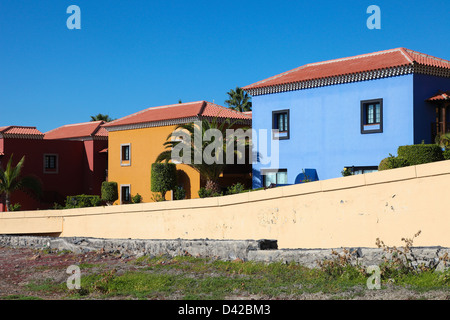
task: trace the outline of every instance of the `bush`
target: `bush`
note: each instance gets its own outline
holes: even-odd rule
[[[11,204],[8,210],[9,211],[20,211],[21,207],[21,204],[19,203],[14,203],[16,204]]]
[[[118,185],[116,182],[112,182],[104,181],[101,186],[101,199],[107,203],[108,205],[112,205],[117,199],[118,201]]]
[[[183,187],[179,186],[176,186],[174,190],[174,195],[173,199],[176,200],[181,200],[185,199],[186,195],[186,191]]]
[[[165,198],[162,198],[161,194],[159,193],[152,193],[151,198],[152,201],[154,202],[158,202],[165,201]]]
[[[143,198],[138,192],[136,195],[132,197],[132,203],[141,203]]]
[[[82,194],[84,195],[69,196],[67,197],[66,202],[65,208],[67,209],[71,208],[75,208],[92,207],[99,206],[103,203],[102,202],[99,196],[95,195],[86,195]]]
[[[381,171],[391,169],[399,168],[408,166],[410,164],[402,157],[396,157],[390,154],[390,156],[381,160],[381,161],[378,167],[378,171]]]
[[[444,160],[450,160],[450,149],[443,151],[443,156]]]
[[[353,173],[351,169],[352,168],[349,168],[345,167],[341,172],[341,173],[343,177],[348,176],[354,175],[353,174]]]
[[[378,168],[378,172],[379,171],[387,170],[390,169],[388,163],[389,158],[384,158],[384,160],[383,158],[379,164]]]
[[[214,192],[211,190],[204,187],[203,187],[199,189],[198,194],[200,198],[214,197],[218,196],[222,196],[224,194],[220,193]]]
[[[403,158],[407,161],[409,165],[415,165],[427,163],[444,160],[442,149],[441,147],[435,144],[419,144],[415,145],[411,145],[401,146],[398,149],[398,156]]]
[[[167,191],[172,190],[176,187],[177,180],[176,171],[176,165],[172,163],[153,163],[151,169],[151,191],[161,193],[161,197],[164,199]]]
[[[227,190],[226,194],[228,194],[228,195],[241,193],[245,191],[245,186],[241,183],[237,182],[239,183],[234,184],[231,186],[227,188]]]

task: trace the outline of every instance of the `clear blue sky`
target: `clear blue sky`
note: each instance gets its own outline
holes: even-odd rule
[[[264,1],[217,1],[131,0],[127,1],[81,0],[0,0],[0,125],[22,125],[35,126],[44,132],[65,124],[89,121],[92,114],[103,113],[118,118],[149,107],[189,101],[206,100],[224,105],[227,91],[238,86],[244,86],[304,64],[399,47],[408,48],[450,60],[450,45],[447,40],[450,27],[450,1],[423,0],[397,1],[374,0],[334,1]],[[67,7],[73,4],[81,8],[81,30],[70,30],[66,27]],[[369,30],[366,26],[368,6],[375,4],[381,8],[381,30]]]

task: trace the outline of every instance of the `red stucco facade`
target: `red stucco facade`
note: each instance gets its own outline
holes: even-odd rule
[[[4,135],[0,135],[0,164],[4,169],[12,154],[14,166],[25,155],[25,160],[22,175],[32,175],[36,177],[42,182],[43,190],[43,197],[37,199],[21,191],[14,192],[11,196],[11,204],[19,203],[22,210],[32,210],[53,208],[55,203],[63,205],[67,196],[83,194],[100,195],[101,183],[106,180],[107,158],[107,153],[101,151],[108,147],[108,140],[104,137],[99,138],[94,136],[80,137],[73,139],[48,139],[41,137],[22,135]],[[56,168],[50,170],[45,168],[45,156],[56,156]],[[0,211],[6,211],[3,198],[0,202]]]

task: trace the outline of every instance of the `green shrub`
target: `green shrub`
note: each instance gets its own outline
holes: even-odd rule
[[[99,206],[103,203],[102,202],[99,196],[95,195],[86,195],[82,194],[84,195],[69,196],[67,197],[66,202],[65,208],[67,209],[71,208],[75,208],[92,207]]]
[[[221,193],[213,192],[212,190],[208,189],[204,188],[206,187],[201,187],[198,192],[199,197],[202,198],[213,197],[220,196],[224,195]]]
[[[138,192],[136,195],[132,197],[132,203],[141,203],[143,198]]]
[[[450,160],[450,149],[446,149],[448,150],[443,151],[443,156],[444,160]]]
[[[176,186],[174,190],[173,189],[174,195],[173,199],[176,200],[182,200],[186,198],[186,191],[183,187],[179,186]]]
[[[228,194],[228,195],[241,193],[245,191],[245,186],[241,183],[238,182],[227,188],[227,190],[226,194]]]
[[[435,144],[419,144],[415,145],[411,145],[401,146],[398,149],[398,156],[403,158],[407,161],[409,165],[415,165],[427,163],[444,160],[442,149],[441,147]]]
[[[20,211],[21,207],[21,204],[19,203],[14,203],[16,204],[11,204],[8,210],[9,211]]]
[[[385,158],[381,160],[378,167],[378,171],[381,171],[390,169],[388,165],[388,162],[389,158]]]
[[[103,181],[101,187],[101,199],[107,203],[108,205],[112,205],[117,199],[118,201],[118,186],[117,182],[113,182]]]
[[[151,198],[152,201],[154,202],[158,202],[165,201],[165,198],[162,198],[161,194],[159,193],[152,193]]]
[[[163,200],[167,191],[172,190],[176,187],[177,180],[176,171],[176,165],[172,163],[153,163],[151,169],[151,191],[160,193]]]
[[[349,168],[345,167],[341,172],[341,173],[343,177],[348,176],[354,175],[353,174],[353,173],[351,169],[352,168]]]
[[[399,157],[401,156],[396,157],[391,154],[390,155],[390,156],[386,158],[382,159],[378,167],[378,171],[382,171],[385,170],[398,168],[405,167],[409,165],[408,161],[402,157]]]
[[[65,209],[63,208],[65,207],[60,204],[56,202],[54,202],[53,207],[54,210],[58,210]]]

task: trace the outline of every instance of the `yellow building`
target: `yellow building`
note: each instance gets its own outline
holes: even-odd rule
[[[130,202],[132,196],[139,194],[143,197],[143,202],[154,202],[154,194],[151,190],[151,167],[160,153],[166,150],[163,144],[179,124],[190,123],[204,119],[230,119],[247,126],[251,125],[251,115],[247,113],[242,113],[205,101],[196,101],[198,102],[185,103],[156,107],[152,107],[108,123],[104,125],[109,134],[108,151],[108,181],[117,182],[119,189],[119,200],[116,202],[121,204]],[[186,198],[198,198],[198,192],[203,183],[199,173],[187,165],[183,164],[177,164],[178,182],[186,191]],[[237,176],[232,174],[223,177],[223,181],[229,182]],[[250,172],[242,172],[237,175],[244,179],[248,178]],[[165,199],[171,199],[172,193],[168,192]]]

